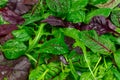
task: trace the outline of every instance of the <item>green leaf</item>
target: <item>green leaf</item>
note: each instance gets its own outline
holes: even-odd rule
[[[40,53],[45,53],[58,54],[56,55],[68,53],[69,49],[68,51],[68,47],[64,41],[64,39],[60,38],[54,38],[56,39],[52,39],[42,44],[39,50]]]
[[[8,1],[9,0],[0,0],[0,8],[5,6]]]
[[[120,72],[116,69],[112,67],[112,69],[111,69],[115,76],[116,76],[117,80],[120,80]]]
[[[69,12],[71,4],[71,0],[65,0],[67,1],[61,0],[46,0],[46,2],[51,11],[55,12],[56,13],[62,15],[60,14],[65,14]]]
[[[40,16],[40,11],[38,10],[37,12],[37,10],[33,13],[35,14],[29,13],[28,13],[24,15],[23,14],[23,18],[25,18],[25,22],[21,25],[27,25],[38,21],[42,19],[41,14]]]
[[[71,10],[72,11],[77,11],[83,8],[88,4],[88,0],[72,0],[72,1],[71,5],[72,3]]]
[[[111,20],[113,23],[114,24],[118,27],[120,27],[120,10],[113,10],[110,16]],[[119,7],[119,9],[120,9],[120,8]]]
[[[109,8],[100,8],[102,9],[97,9],[90,12],[88,14],[86,17],[86,23],[90,22],[91,19],[95,16],[101,16],[99,15],[107,17],[110,15],[111,9]]]
[[[70,69],[72,74],[73,75],[75,80],[78,80],[78,76],[79,77],[76,70],[75,71],[75,67],[74,67],[72,62],[73,61],[69,60],[70,65]]]
[[[84,22],[85,18],[85,12],[83,11],[75,11],[68,13],[66,18],[68,22],[69,21],[75,23]]]
[[[108,37],[104,36],[104,35],[99,37],[95,31],[93,30],[89,30],[91,31],[84,31],[80,32],[79,36],[81,41],[90,49],[95,53],[107,54],[108,55],[113,52],[115,52],[115,48],[114,43],[110,41]]]
[[[93,80],[95,79],[91,76],[90,72],[85,72],[81,74],[80,80]]]
[[[120,70],[120,49],[118,50],[114,53],[114,58],[117,65]]]
[[[12,32],[12,33],[16,39],[18,39],[20,41],[28,41],[30,38],[30,36],[25,29],[20,29],[22,30],[16,30]]]
[[[110,38],[105,36],[105,35],[99,37],[95,31],[94,30],[86,31],[80,31],[76,29],[72,28],[68,28],[66,29],[61,29],[61,30],[64,34],[65,35],[71,37],[77,41],[81,40],[79,41],[81,41],[89,48],[95,53],[108,54],[112,53],[110,52],[115,52],[115,48],[114,43],[109,39]]]
[[[6,42],[2,47],[2,51],[3,51],[6,58],[9,59],[14,59],[18,58],[23,55],[24,55],[27,48],[25,44],[23,42],[15,40],[10,40]]]
[[[79,36],[80,31],[74,28],[63,28],[65,29],[60,29],[62,33],[63,31],[64,35],[68,36],[76,40],[79,40],[80,39]]]

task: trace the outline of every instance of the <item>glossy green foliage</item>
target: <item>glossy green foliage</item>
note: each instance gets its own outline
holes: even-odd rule
[[[27,30],[23,29],[19,30],[17,30],[12,32],[12,33],[16,39],[18,39],[20,41],[28,41],[30,39],[30,35],[28,34]]]
[[[25,54],[25,52],[27,49],[26,45],[22,42],[20,41],[14,40],[10,40],[8,41],[3,45],[2,50],[3,52],[4,50],[4,54],[6,58],[11,59],[15,59],[20,57]]]
[[[50,40],[41,45],[40,49],[39,50],[40,53],[49,53],[58,55],[68,53],[69,49],[68,51],[68,46],[66,44],[63,40],[62,38],[56,38],[51,40]]]
[[[91,30],[92,31],[86,31],[80,32],[79,37],[80,35],[80,41],[81,41],[90,49],[95,53],[99,53],[109,55],[111,53],[115,52],[115,48],[114,43],[109,40],[109,38],[107,38],[104,36],[98,37],[98,36],[96,32]]]
[[[119,9],[117,10],[113,10],[111,14],[111,20],[114,24],[115,25],[118,27],[120,27],[120,10]]]
[[[66,18],[68,22],[69,21],[75,23],[84,22],[85,18],[85,12],[83,11],[75,11],[68,13],[68,14]]]
[[[59,15],[63,15],[69,12],[71,5],[71,0],[65,0],[67,1],[61,0],[46,0],[46,2],[48,6],[50,9],[51,10]]]

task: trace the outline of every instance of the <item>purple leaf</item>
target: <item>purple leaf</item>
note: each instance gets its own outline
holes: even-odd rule
[[[0,13],[3,17],[4,19],[12,24],[21,24],[25,21],[24,20],[20,15],[27,13],[32,7],[32,6],[38,2],[38,0],[9,0],[7,6],[7,7],[0,9]]]
[[[71,51],[73,49],[73,45],[75,42],[76,41],[72,38],[67,36],[65,36],[64,40],[65,42],[68,46]]]
[[[26,57],[22,57],[16,60],[9,60],[5,59],[2,53],[0,53],[0,80],[4,80],[4,78],[7,78],[7,80],[27,80],[30,68],[30,63]]]
[[[12,24],[3,24],[5,25],[0,25],[0,44],[3,44],[8,40],[14,37],[13,36],[11,33],[12,31],[18,29],[18,27],[16,25]]]
[[[86,25],[81,26],[81,30],[96,30],[99,35],[101,35],[107,33],[113,33],[117,34],[115,33],[119,34],[115,31],[116,27],[110,22],[111,21],[102,16],[96,16],[94,17],[93,17],[90,23]]]
[[[0,37],[4,36],[10,33],[14,30],[18,29],[18,27],[16,25],[12,24],[2,24],[4,25],[0,25]]]
[[[0,37],[0,44],[3,44],[7,41],[13,38],[14,38],[12,34],[10,33],[2,37]]]
[[[24,21],[24,19],[20,16],[15,13],[6,7],[2,9],[0,9],[0,14],[2,15],[4,19],[12,24],[22,24]]]
[[[61,26],[65,27],[65,25],[64,21],[60,18],[54,17],[55,16],[50,16],[46,19],[41,21],[41,22],[45,22],[53,26]]]
[[[72,38],[67,36],[65,36],[64,40],[67,45],[69,48],[69,50],[75,50],[78,54],[82,54],[83,53],[81,48],[79,47],[75,47],[74,49],[73,45],[75,42],[76,41]]]
[[[42,22],[44,22],[49,24],[53,26],[57,26],[66,27],[70,27],[78,29],[80,29],[80,27],[81,23],[76,23],[76,24],[69,22],[64,21],[62,18],[59,18],[54,16],[50,16],[46,19],[41,21]]]
[[[32,6],[38,2],[38,0],[9,0],[8,4],[7,5],[8,8],[14,12],[19,15],[21,15],[29,11],[32,7]]]

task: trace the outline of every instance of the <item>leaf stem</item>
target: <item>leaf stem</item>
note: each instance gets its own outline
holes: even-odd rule
[[[35,38],[29,43],[29,47],[25,54],[28,58],[32,60],[36,63],[37,63],[37,60],[32,56],[28,54],[33,50],[33,49],[36,45],[44,33],[43,29],[44,29],[45,24],[43,23],[41,24],[40,25],[38,31]]]
[[[46,71],[36,80],[42,80],[46,74],[49,70],[50,69],[46,69]]]
[[[95,71],[102,58],[103,57],[100,57],[93,70],[93,73]]]
[[[94,80],[96,80],[96,79],[92,70],[90,66],[90,63],[87,57],[86,47],[85,46],[82,42],[78,41],[75,42],[79,42],[79,45],[83,51],[84,54],[84,58],[87,64],[92,76],[93,76]]]
[[[27,49],[26,53],[29,53],[36,45],[41,37],[42,37],[43,33],[43,29],[45,25],[43,22],[39,27],[38,32],[36,35],[36,37],[30,42],[28,50]]]

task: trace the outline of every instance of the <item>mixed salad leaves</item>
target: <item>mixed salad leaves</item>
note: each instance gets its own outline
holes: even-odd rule
[[[0,80],[120,80],[120,0],[0,0]]]

